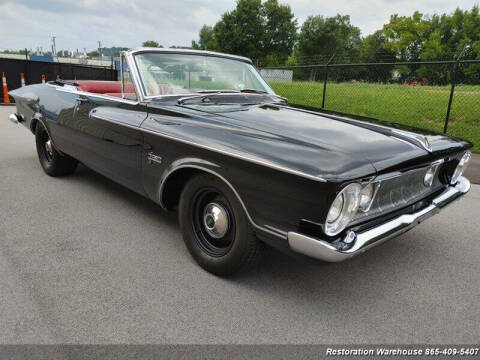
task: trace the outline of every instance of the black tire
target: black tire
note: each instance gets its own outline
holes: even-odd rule
[[[53,146],[48,133],[44,126],[41,122],[38,122],[35,129],[37,153],[42,167],[46,174],[53,177],[63,176],[72,174],[75,170],[78,164],[77,160],[65,154],[60,154]],[[50,141],[49,146],[47,146],[47,141]]]
[[[256,263],[260,257],[263,244],[256,238],[249,221],[242,206],[230,188],[219,178],[209,174],[202,174],[194,177],[187,182],[181,194],[179,208],[179,221],[184,241],[191,255],[203,269],[214,274],[222,276],[232,275],[249,269]],[[213,238],[207,227],[209,218],[207,212],[208,205],[213,206],[217,211],[219,206],[228,216],[228,231],[220,238]],[[211,225],[215,228],[215,221]]]

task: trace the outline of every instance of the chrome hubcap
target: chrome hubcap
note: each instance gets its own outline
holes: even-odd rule
[[[52,157],[53,155],[53,149],[52,145],[51,140],[48,140],[45,144],[45,148],[49,156]]]
[[[229,218],[228,213],[223,206],[217,203],[212,202],[212,203],[207,204],[204,210],[203,219],[204,226],[208,234],[215,239],[219,239],[225,236],[229,229]]]

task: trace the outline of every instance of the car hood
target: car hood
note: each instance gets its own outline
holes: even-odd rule
[[[466,142],[426,131],[412,129],[375,121],[370,122],[322,113],[312,112],[281,105],[262,105],[237,107],[200,105],[180,107],[191,114],[202,114],[203,121],[208,128],[214,123],[220,123],[229,127],[228,135],[224,127],[219,135],[212,136],[212,132],[202,132],[201,138],[208,138],[208,144],[214,147],[219,146],[235,151],[239,150],[297,170],[321,176],[329,180],[344,180],[348,178],[356,178],[406,167],[438,157],[447,152],[458,151],[468,146]],[[431,148],[427,150],[421,142],[426,139]]]

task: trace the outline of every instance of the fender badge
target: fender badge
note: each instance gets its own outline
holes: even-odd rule
[[[154,154],[153,152],[149,152],[147,155],[147,160],[149,164],[157,163],[160,164],[162,163],[162,157]]]

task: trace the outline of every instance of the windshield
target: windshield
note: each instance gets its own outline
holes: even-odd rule
[[[274,94],[273,90],[268,86],[251,64],[236,60],[211,56],[171,53],[152,53],[135,54],[135,60],[141,80],[144,91],[147,96],[176,95],[189,94],[208,91],[238,91],[251,90],[265,92],[269,94]]]

